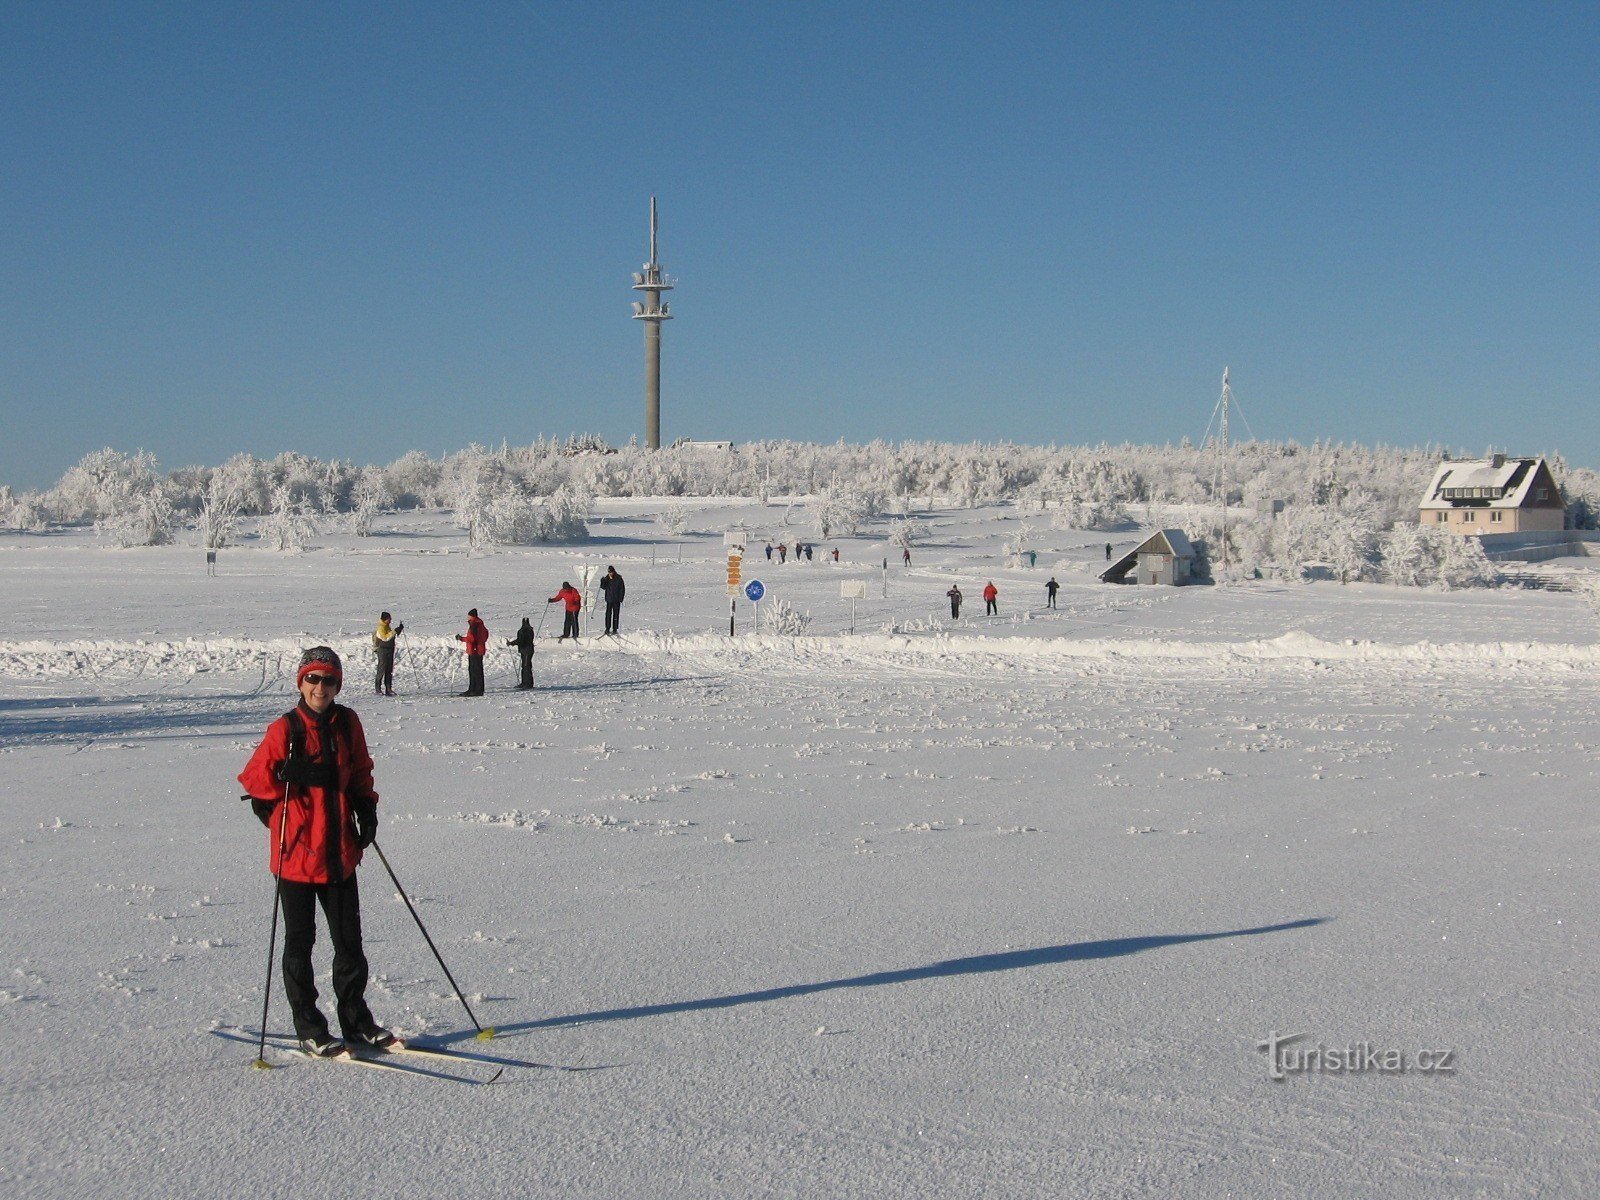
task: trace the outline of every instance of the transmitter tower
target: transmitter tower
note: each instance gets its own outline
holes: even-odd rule
[[[643,293],[643,301],[633,301],[633,319],[645,322],[645,435],[648,448],[659,449],[661,445],[660,418],[660,367],[661,323],[671,319],[670,303],[662,303],[662,293],[673,289],[675,281],[663,272],[658,261],[657,240],[658,233],[656,199],[652,196],[650,202],[649,233],[649,259],[639,271],[633,273],[633,290]]]

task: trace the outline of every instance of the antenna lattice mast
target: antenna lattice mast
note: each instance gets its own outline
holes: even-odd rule
[[[1219,432],[1214,446],[1213,471],[1213,493],[1220,503],[1221,553],[1224,574],[1229,566],[1228,525],[1228,490],[1227,462],[1230,446],[1229,431],[1230,409],[1239,407],[1232,394],[1229,378],[1229,367],[1224,368],[1221,394],[1206,431],[1208,438],[1213,424],[1217,425]],[[1238,415],[1244,420],[1247,432],[1255,437],[1241,408]]]

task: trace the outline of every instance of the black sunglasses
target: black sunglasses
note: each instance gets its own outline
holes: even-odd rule
[[[325,684],[332,687],[337,687],[342,684],[339,675],[310,673],[302,677],[304,682],[313,686]]]

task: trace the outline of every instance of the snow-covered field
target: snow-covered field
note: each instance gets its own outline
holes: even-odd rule
[[[0,1182],[6,1196],[1304,1196],[1585,1196],[1599,1193],[1595,765],[1600,637],[1578,595],[1509,589],[1448,593],[1330,584],[1117,589],[1093,582],[1108,535],[1040,528],[1037,570],[1004,566],[1010,511],[937,512],[908,569],[867,536],[818,544],[816,561],[746,570],[813,619],[801,638],[728,634],[720,532],[736,520],[792,543],[780,506],[701,503],[694,535],[665,540],[644,502],[604,503],[590,545],[467,556],[463,535],[434,513],[404,513],[300,556],[226,549],[213,579],[193,547],[108,552],[85,534],[0,535],[0,913],[6,1092]],[[345,699],[362,714],[378,763],[382,845],[493,1041],[473,1042],[471,1025],[375,858],[361,868],[374,1011],[399,1029],[513,1061],[491,1087],[273,1057],[283,1070],[251,1071],[272,897],[264,840],[233,779],[268,721],[291,704],[291,666],[301,646],[328,639],[348,654]],[[515,692],[506,636],[585,564],[615,564],[629,583],[620,640],[555,646],[558,616],[544,621],[533,694]],[[1407,1055],[1405,1072],[1311,1070],[1274,1082],[1261,1042],[1276,1030],[1294,1051],[1359,1044]],[[380,608],[405,621],[394,700],[370,696],[365,639]],[[455,641],[475,605],[496,637],[486,699],[467,700]],[[852,636],[840,579],[867,579]],[[963,621],[951,624],[943,593],[956,580],[968,597]],[[407,1060],[428,1070],[481,1079],[488,1068]],[[276,971],[270,1032],[289,1029]],[[986,580],[1000,587],[1000,617],[981,616]],[[1057,611],[1042,608],[1050,574],[1063,584]]]

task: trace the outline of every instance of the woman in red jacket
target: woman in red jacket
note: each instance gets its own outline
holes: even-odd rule
[[[982,594],[986,607],[986,615],[997,615],[997,588],[990,580],[983,590]]]
[[[488,642],[488,632],[475,607],[468,611],[468,626],[466,635],[456,635],[456,639],[464,644],[468,674],[468,689],[458,695],[465,697],[485,695],[485,686],[483,668],[483,658]]]
[[[557,642],[570,637],[576,641],[579,637],[579,612],[582,606],[582,597],[578,590],[569,582],[563,581],[562,585],[555,596],[548,599],[547,603],[564,602],[565,616],[563,631]]]
[[[342,664],[333,649],[320,645],[303,653],[297,674],[300,704],[272,723],[239,778],[254,811],[269,831],[270,866],[279,878],[285,930],[282,971],[297,1035],[305,1052],[324,1057],[344,1053],[345,1045],[331,1037],[327,1020],[318,1007],[312,960],[316,906],[320,903],[334,951],[333,976],[339,1022],[345,1041],[382,1049],[396,1040],[390,1032],[377,1024],[363,997],[370,970],[363,950],[356,869],[377,831],[373,765],[358,716],[334,701],[342,683]]]

